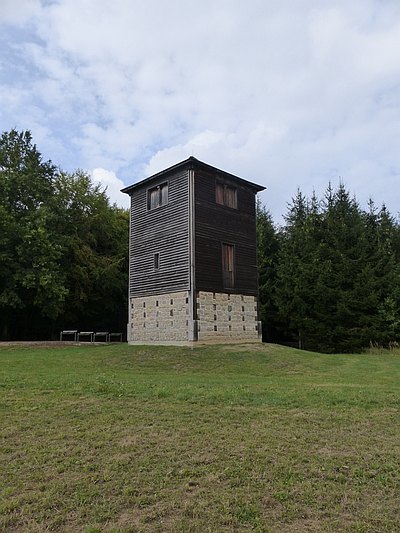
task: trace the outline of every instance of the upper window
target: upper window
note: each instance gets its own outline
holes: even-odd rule
[[[224,205],[228,207],[237,209],[237,192],[236,188],[218,181],[216,183],[216,202],[219,204]]]
[[[159,207],[168,203],[168,183],[164,183],[152,188],[147,190],[147,208],[150,210]]]

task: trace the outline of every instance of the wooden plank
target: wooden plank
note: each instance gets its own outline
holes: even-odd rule
[[[188,170],[180,171],[173,175],[169,175],[167,180],[163,177],[153,180],[134,190],[131,205],[130,285],[130,296],[141,296],[189,289],[188,215]],[[168,203],[148,210],[148,190],[168,182]],[[158,254],[159,268],[155,268],[154,259],[154,254]]]
[[[235,255],[235,287],[228,291],[244,294],[257,295],[256,237],[255,220],[255,196],[253,188],[247,188],[233,179],[224,181],[230,186],[236,187],[237,201],[237,209],[228,207],[220,204],[216,201],[216,184],[220,179],[218,175],[202,172],[196,172],[195,178],[196,218],[196,289],[215,292],[228,292],[222,266],[222,243],[234,245]]]

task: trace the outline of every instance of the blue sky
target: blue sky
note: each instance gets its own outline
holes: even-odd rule
[[[400,211],[400,2],[396,0],[295,0],[73,0],[0,0],[0,131],[30,129],[41,153],[66,170],[85,169],[106,186],[112,201],[126,206],[126,199],[118,190],[191,155],[208,163],[268,187],[261,197],[278,222],[286,210],[286,205],[299,187],[305,194],[322,194],[330,180],[335,187],[341,179],[365,208],[369,196],[379,205],[384,201],[394,215]]]

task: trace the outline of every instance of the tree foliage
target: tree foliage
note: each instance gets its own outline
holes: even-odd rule
[[[322,201],[314,195],[307,199],[299,190],[290,204],[285,219],[285,224],[279,231],[275,231],[273,243],[278,238],[279,253],[275,260],[275,274],[271,288],[263,281],[266,275],[265,267],[260,261],[260,299],[267,330],[271,327],[280,332],[279,341],[296,343],[299,347],[329,352],[348,352],[362,349],[372,343],[387,345],[400,341],[400,329],[399,225],[384,207],[378,211],[370,201],[369,211],[363,211],[341,183],[335,191],[329,186]],[[274,315],[272,322],[263,307],[268,305]],[[265,248],[266,244],[261,242],[259,246]]]
[[[122,328],[125,323],[127,280],[128,212],[110,205],[105,192],[98,186],[93,185],[89,176],[80,170],[70,174],[60,171],[49,161],[45,161],[33,143],[30,132],[9,131],[2,134],[0,143],[0,338],[33,338],[54,336],[60,327],[97,329],[104,328]]]
[[[278,339],[277,309],[275,299],[277,268],[277,261],[280,242],[271,215],[261,203],[257,202],[257,215],[256,223],[258,248],[257,249],[259,280],[259,297],[260,307],[259,311],[260,319],[263,325],[263,339],[275,343]]]
[[[70,173],[61,171],[50,161],[44,161],[29,132],[9,131],[0,136],[0,338],[54,338],[61,329],[124,330],[127,311],[128,243],[129,213],[110,204],[104,189],[92,183],[88,174],[80,170]],[[335,190],[329,185],[323,198],[306,198],[300,190],[290,202],[283,227],[276,227],[270,214],[261,204],[257,204],[257,224],[260,311],[264,340],[293,343],[303,348],[332,352],[360,350],[372,343],[387,346],[400,341],[400,224],[384,207],[378,209],[370,202],[367,210],[363,210],[342,184]]]
[[[54,200],[54,211],[59,232],[62,236],[62,262],[64,266],[65,284],[67,291],[65,311],[63,317],[64,325],[80,323],[82,328],[95,324],[97,329],[117,326],[118,321],[126,320],[126,306],[128,261],[128,238],[129,212],[110,205],[106,194],[99,185],[93,185],[89,176],[80,170],[72,174],[61,172],[55,184],[56,194]]]

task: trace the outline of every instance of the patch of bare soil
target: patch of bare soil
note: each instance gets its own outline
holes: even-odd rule
[[[45,347],[60,347],[71,346],[94,345],[103,345],[107,343],[101,342],[92,343],[88,342],[62,341],[0,341],[0,348],[5,347],[15,346],[26,347],[34,346]]]

